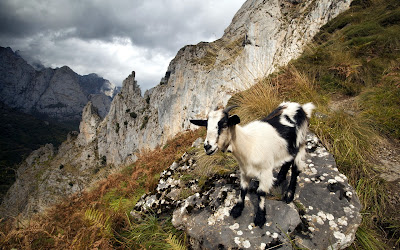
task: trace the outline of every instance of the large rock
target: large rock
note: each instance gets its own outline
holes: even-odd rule
[[[197,180],[185,181],[179,179],[184,176],[190,176],[190,172],[196,168],[196,159],[195,154],[185,154],[180,163],[175,163],[167,170],[163,172],[155,193],[144,196],[136,206],[133,215],[137,215],[136,211],[148,212],[153,211],[159,214],[168,213],[173,213],[172,223],[176,227],[186,232],[194,249],[234,249],[238,248],[259,249],[266,249],[279,246],[283,249],[291,249],[294,245],[311,249],[342,249],[348,247],[354,240],[356,231],[361,221],[361,205],[353,187],[348,184],[346,176],[340,173],[336,167],[334,158],[320,143],[314,135],[308,135],[308,152],[306,160],[307,168],[300,174],[294,202],[289,204],[279,200],[280,194],[280,189],[276,188],[266,204],[267,223],[261,228],[254,226],[253,220],[258,200],[255,192],[257,183],[252,182],[252,190],[246,199],[244,211],[239,218],[233,219],[229,214],[230,210],[234,205],[239,192],[239,173],[237,172],[221,176],[216,175],[200,188]],[[182,190],[192,190],[194,194],[180,201]]]
[[[85,146],[93,141],[96,135],[96,131],[98,126],[101,121],[101,119],[98,113],[98,111],[91,101],[89,101],[85,107],[84,107],[82,116],[82,120],[79,128],[80,132],[78,136],[78,141],[79,139],[80,144]]]

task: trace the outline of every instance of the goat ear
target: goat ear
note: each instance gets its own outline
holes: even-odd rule
[[[198,126],[207,126],[207,120],[190,120],[191,123]]]
[[[231,116],[230,116],[228,120],[228,126],[233,126],[240,123],[240,119],[239,116],[235,115]]]

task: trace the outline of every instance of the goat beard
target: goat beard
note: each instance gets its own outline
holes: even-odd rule
[[[228,152],[232,152],[232,150],[230,146],[230,144],[226,144],[228,145],[223,145],[225,146],[221,147],[221,150],[223,153]]]
[[[216,147],[215,150],[214,150],[210,152],[207,152],[206,150],[206,154],[210,156],[214,154],[218,151],[218,147]]]

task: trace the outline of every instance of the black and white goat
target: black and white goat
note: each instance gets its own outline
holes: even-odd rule
[[[243,210],[245,197],[248,191],[251,178],[257,178],[259,181],[259,186],[257,192],[259,199],[259,204],[254,221],[255,225],[261,227],[265,224],[266,220],[265,203],[265,197],[273,185],[280,185],[285,179],[291,165],[292,167],[291,180],[283,198],[288,204],[293,200],[298,176],[304,165],[306,135],[308,130],[309,119],[315,106],[311,103],[302,105],[292,102],[283,102],[275,110],[264,119],[251,122],[244,126],[236,125],[240,123],[240,119],[237,115],[229,116],[229,112],[233,107],[211,111],[208,116],[208,120],[189,120],[195,125],[207,127],[207,135],[204,144],[204,149],[208,155],[215,153],[218,149],[224,152],[229,148],[239,164],[241,175],[241,191],[240,196],[236,204],[231,211],[231,215],[235,218],[239,217]],[[273,169],[281,167],[274,184]]]

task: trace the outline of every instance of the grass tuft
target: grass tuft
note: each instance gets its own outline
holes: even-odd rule
[[[384,75],[380,84],[363,92],[360,97],[360,102],[363,107],[366,107],[363,112],[363,116],[370,120],[370,125],[380,132],[396,139],[400,139],[400,88],[400,63],[398,66],[391,69]]]
[[[172,225],[171,220],[161,220],[154,215],[150,214],[145,214],[141,219],[133,221],[129,219],[129,229],[122,234],[123,244],[124,248],[131,249],[185,249],[183,244],[176,236],[170,237],[178,232],[176,230]]]
[[[238,165],[232,154],[228,153],[223,153],[219,151],[212,155],[211,156],[207,155],[203,149],[198,149],[196,156],[197,162],[196,160],[197,166],[193,172],[197,177],[207,178],[211,177],[215,174],[223,175],[231,173],[237,169]]]
[[[351,249],[367,249],[382,250],[387,249],[388,246],[378,239],[381,237],[374,231],[366,227],[360,226],[357,231],[356,234],[356,238],[357,244],[360,246],[357,246],[353,244],[350,248]],[[361,248],[358,247],[361,246]]]

